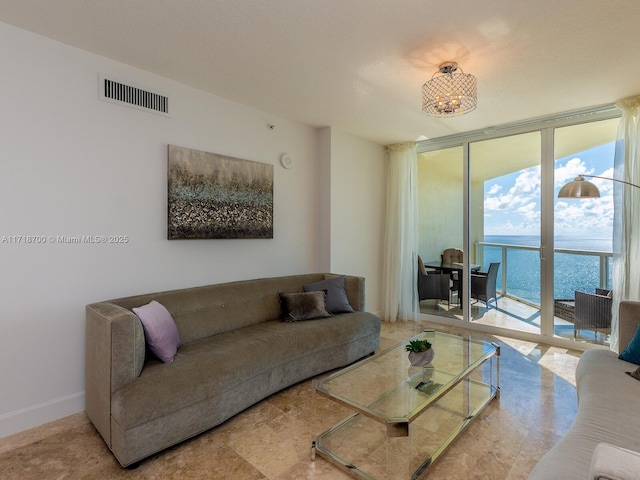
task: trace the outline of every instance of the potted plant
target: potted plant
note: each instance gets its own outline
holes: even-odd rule
[[[422,366],[428,364],[433,360],[435,353],[430,342],[425,339],[419,339],[415,340],[411,340],[406,346],[406,350],[409,352],[408,356],[412,366]]]

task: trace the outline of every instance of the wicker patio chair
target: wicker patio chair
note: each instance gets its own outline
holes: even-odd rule
[[[487,311],[489,307],[489,301],[494,298],[495,301],[495,307],[497,310],[497,296],[496,287],[497,275],[500,264],[500,262],[491,262],[487,272],[480,272],[471,274],[471,298],[484,302]]]
[[[459,263],[463,263],[464,259],[464,253],[462,249],[456,248],[446,248],[441,255],[441,260],[442,264]],[[451,284],[450,291],[458,293],[458,299],[461,300],[461,286],[458,271],[450,271]]]
[[[418,268],[417,283],[418,287],[419,301],[428,299],[447,300],[449,303],[449,274],[445,273],[439,270],[426,271],[422,259],[418,255]]]
[[[462,250],[458,248],[447,248],[442,252],[441,258],[443,263],[456,263],[454,262],[463,263],[464,254]]]
[[[602,333],[610,333],[611,329],[612,311],[612,299],[609,290],[596,289],[596,294],[577,291],[575,291],[574,333],[575,340],[580,330],[589,330]]]

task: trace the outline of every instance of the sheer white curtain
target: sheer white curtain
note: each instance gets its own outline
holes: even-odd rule
[[[388,146],[386,150],[388,159],[387,180],[386,217],[383,266],[383,319],[391,322],[413,320],[417,320],[419,307],[417,292],[417,198],[416,190],[417,162],[416,146],[414,142]]]
[[[615,205],[614,226],[613,302],[611,344],[611,349],[618,352],[618,308],[621,300],[640,300],[640,189],[614,182],[614,201]],[[640,95],[620,99],[616,104],[623,112],[618,131],[614,164],[615,178],[629,182],[635,185],[640,185]]]

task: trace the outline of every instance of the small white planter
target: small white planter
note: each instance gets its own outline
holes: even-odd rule
[[[435,351],[431,348],[423,352],[409,352],[408,356],[412,366],[423,366],[430,363],[433,359],[435,355]]]

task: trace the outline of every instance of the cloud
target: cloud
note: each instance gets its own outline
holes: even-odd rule
[[[492,185],[486,193],[488,195],[494,195],[500,191],[501,189],[502,191],[503,186],[496,183],[497,184]]]
[[[556,167],[554,171],[554,184],[558,189],[579,175],[595,175],[612,178],[614,174],[613,168],[609,168],[600,173],[594,172],[593,168],[589,169],[580,158],[576,157],[568,161],[565,165]],[[613,181],[596,178],[587,178],[585,179],[593,183],[601,190],[611,190]]]
[[[561,235],[583,234],[591,236],[595,236],[610,235],[613,223],[613,216],[614,210],[613,197],[609,194],[598,199],[558,201],[555,206],[555,233]]]
[[[529,219],[534,218],[539,218],[540,214],[540,210],[536,202],[531,202],[517,209],[515,211],[524,217]]]
[[[486,226],[492,234],[523,234],[536,235],[540,234],[541,211],[540,206],[541,188],[540,167],[537,166],[518,172],[515,179],[511,176],[494,179],[492,185],[486,190],[484,205]],[[592,237],[610,235],[613,219],[613,181],[595,178],[586,180],[592,181],[601,191],[601,198],[589,200],[555,199],[554,230],[556,235],[573,235],[580,234]],[[589,167],[579,157],[574,157],[562,165],[557,164],[554,170],[554,180],[556,195],[559,188],[579,175],[596,175],[611,178],[614,170],[610,168],[600,173],[594,173],[594,169]],[[501,193],[508,185],[510,181],[514,184],[507,192]]]
[[[600,198],[584,200],[578,199],[564,199],[556,201],[554,214],[555,220],[554,232],[559,235],[572,235],[579,234],[591,236],[609,235],[612,229],[614,208],[613,199],[613,181],[596,178],[586,178],[600,189]],[[578,175],[596,175],[611,178],[613,174],[613,168],[609,168],[600,173],[590,169],[578,158],[573,158],[566,163],[566,165],[555,169],[555,181],[556,187],[560,187]]]
[[[554,185],[559,188],[579,175],[593,174],[592,170],[588,170],[584,162],[580,158],[576,157],[569,160],[564,166],[557,166],[554,170]]]
[[[496,195],[502,188],[502,186],[495,184],[491,187],[484,202],[484,207],[485,211],[501,211],[513,209],[539,200],[540,192],[540,167],[536,166],[521,171],[516,178],[513,186],[504,194]]]
[[[613,186],[614,182],[607,180],[596,178],[588,179],[597,186],[600,191],[602,197],[613,194]],[[613,178],[614,172],[614,168],[610,168],[597,175],[609,178]]]

